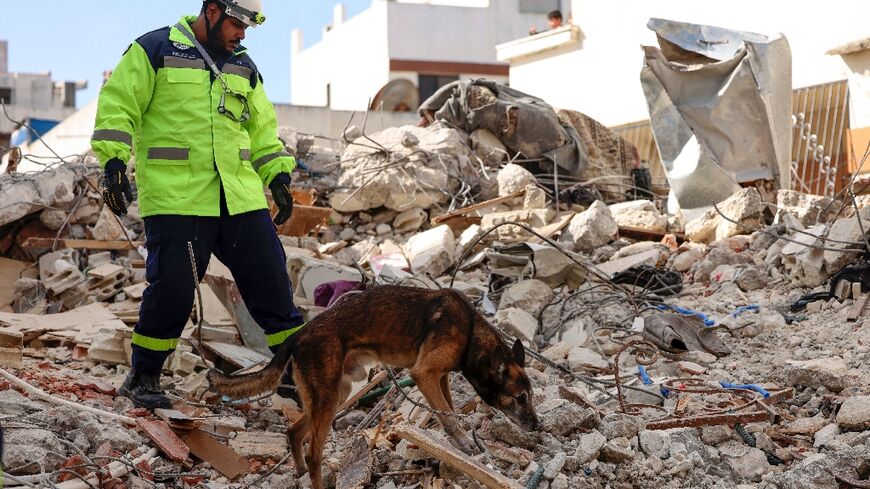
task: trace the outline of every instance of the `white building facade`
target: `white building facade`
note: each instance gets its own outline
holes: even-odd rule
[[[0,98],[5,101],[7,111],[10,117],[18,121],[30,118],[60,121],[76,111],[76,91],[85,87],[84,82],[73,82],[53,81],[50,72],[40,73],[12,73],[8,71],[8,41],[0,41]],[[5,146],[9,139],[10,134],[16,129],[15,125],[5,117],[0,116],[0,142]]]
[[[302,32],[294,30],[291,49],[291,101],[292,105],[325,106],[337,110],[365,110],[369,105],[387,110],[416,110],[418,104],[439,87],[459,78],[482,77],[505,82],[508,78],[508,64],[497,59],[495,45],[529,34],[531,26],[544,31],[547,27],[547,12],[561,9],[566,20],[568,0],[373,0],[371,7],[358,15],[346,20],[343,5],[335,6],[333,24],[326,29],[322,40],[311,47],[303,48]]]
[[[866,20],[870,15],[870,3],[865,0],[833,0],[807,8],[802,3],[762,2],[755,0],[734,0],[728,3],[713,4],[691,0],[621,0],[615,3],[590,0],[572,0],[571,5],[574,26],[531,38],[524,37],[498,46],[498,61],[510,63],[510,83],[512,87],[543,98],[555,106],[581,111],[611,127],[648,118],[647,104],[640,83],[640,73],[644,58],[641,45],[657,46],[656,34],[645,27],[650,18],[659,18],[770,35],[783,32],[792,48],[793,86],[799,88],[850,78],[853,98],[858,93],[866,93],[866,86],[857,90],[856,69],[866,77],[866,66],[855,67],[855,61],[825,54],[832,48],[866,37],[869,33]],[[852,120],[852,127],[865,127],[867,121]],[[851,117],[870,117],[852,109]]]

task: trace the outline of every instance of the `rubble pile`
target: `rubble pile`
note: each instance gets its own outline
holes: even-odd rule
[[[352,401],[339,412],[325,450],[324,472],[328,487],[510,487],[559,488],[640,487],[793,488],[867,484],[870,437],[870,329],[864,324],[870,284],[864,277],[868,209],[783,190],[775,203],[764,202],[758,192],[747,187],[688,223],[662,212],[660,200],[555,205],[548,184],[502,153],[493,134],[465,132],[437,123],[427,128],[401,128],[355,139],[341,154],[337,173],[318,174],[338,153],[315,157],[307,138],[287,136],[286,143],[315,163],[293,183],[312,190],[335,178],[334,192],[299,192],[309,197],[281,235],[297,304],[309,321],[337,300],[340,282],[394,283],[414,287],[452,287],[463,292],[506,335],[524,342],[541,430],[528,433],[482,402],[459,372],[452,375],[452,396],[462,424],[482,453],[467,455],[452,446],[405,372],[394,383],[382,366],[373,365],[366,380],[353,386]],[[130,340],[145,284],[142,224],[134,212],[118,222],[102,206],[86,165],[69,165],[31,176],[0,177],[0,196],[15,190],[21,209],[3,211],[0,269],[0,420],[5,436],[4,466],[8,484],[108,487],[309,488],[308,476],[297,477],[283,433],[300,415],[295,402],[272,395],[256,399],[224,400],[208,392],[207,362],[226,372],[255,368],[270,357],[226,267],[213,258],[201,287],[202,310],[195,309],[165,372],[164,385],[173,395],[175,409],[148,413],[115,393],[130,365]],[[306,222],[308,209],[327,209],[327,220]]]

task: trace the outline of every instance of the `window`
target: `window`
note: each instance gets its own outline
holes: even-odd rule
[[[4,87],[0,87],[0,99],[4,99],[5,103],[10,105],[13,103],[12,96],[12,88]]]
[[[519,0],[519,9],[521,13],[529,13],[546,14],[554,10],[559,10],[561,7],[560,0]]]
[[[426,100],[436,92],[440,88],[459,79],[458,76],[429,75],[419,74],[419,85],[420,101],[421,103]]]

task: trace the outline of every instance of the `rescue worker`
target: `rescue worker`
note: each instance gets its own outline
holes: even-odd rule
[[[103,196],[106,203],[117,215],[123,215],[134,198],[125,167],[135,153],[139,211],[145,225],[147,255],[146,277],[149,284],[143,295],[139,319],[132,338],[132,368],[119,391],[141,408],[169,408],[171,403],[158,382],[165,360],[174,349],[192,310],[195,286],[187,243],[191,242],[199,281],[203,278],[212,253],[229,268],[250,314],[265,331],[269,347],[274,351],[303,326],[303,318],[294,304],[283,251],[267,206],[263,185],[268,186],[279,209],[274,224],[284,223],[292,213],[291,175],[297,163],[278,140],[276,114],[264,91],[262,76],[241,43],[248,28],[264,24],[260,0],[204,0],[200,15],[183,17],[176,25],[147,33],[132,43],[100,93],[92,147],[104,168]]]

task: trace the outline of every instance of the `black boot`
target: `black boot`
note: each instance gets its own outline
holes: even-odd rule
[[[118,391],[119,394],[132,400],[135,406],[152,410],[159,408],[166,409],[171,409],[171,404],[170,399],[166,396],[160,385],[159,379],[160,375],[146,375],[136,373],[135,369],[131,369],[126,379]]]

